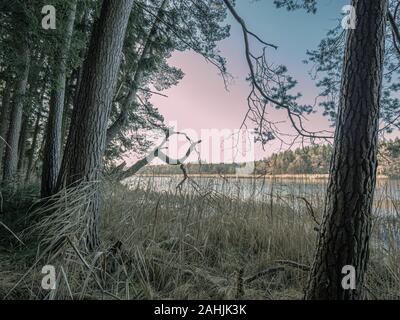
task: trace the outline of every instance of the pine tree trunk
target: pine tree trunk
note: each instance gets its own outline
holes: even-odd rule
[[[12,85],[10,80],[9,79],[6,83],[3,93],[2,98],[2,105],[0,117],[0,173],[2,172],[3,164],[3,160],[4,152],[6,145],[5,140],[6,142],[6,137],[8,129],[9,119],[10,107],[11,93],[11,89]]]
[[[315,258],[310,275],[306,299],[323,299],[348,300],[361,298],[362,289],[369,256],[369,242],[371,230],[371,219],[374,191],[376,182],[378,134],[384,52],[387,0],[353,0],[353,5],[356,9],[357,25],[355,30],[349,30],[345,54],[339,110],[330,178],[327,191],[324,218],[319,236]],[[344,290],[342,286],[343,277],[342,268],[347,265],[354,266],[356,273],[356,290]]]
[[[98,182],[101,177],[101,173],[105,148],[107,125],[112,102],[116,86],[125,34],[134,0],[127,0],[109,1],[103,1],[100,19],[96,22],[91,40],[87,57],[84,63],[83,76],[79,90],[77,102],[73,111],[70,129],[62,164],[58,182],[59,188],[63,186],[71,187],[83,182],[95,183],[95,188],[98,188]],[[87,212],[89,221],[86,239],[86,245],[89,250],[94,250],[99,244],[100,201],[98,189],[90,199],[90,204]]]
[[[64,34],[63,41],[60,46],[58,54],[54,62],[55,78],[55,86],[51,93],[49,115],[45,135],[45,142],[43,158],[43,163],[41,187],[41,196],[44,198],[51,196],[56,190],[57,179],[60,167],[61,159],[62,127],[62,121],[64,106],[65,96],[67,61],[75,20],[77,5],[76,0],[71,3],[67,17],[67,21]]]
[[[169,0],[163,0],[158,10],[158,12],[152,27],[146,37],[144,43],[143,49],[137,62],[136,67],[133,74],[132,85],[124,102],[122,106],[121,111],[118,117],[115,122],[111,125],[107,131],[107,140],[106,145],[108,146],[123,129],[126,125],[129,115],[129,110],[136,100],[136,96],[143,77],[144,69],[144,63],[151,51],[154,39],[153,39],[157,32],[162,19],[164,14],[164,12],[169,3]]]
[[[30,65],[30,51],[26,41],[22,41],[22,45],[20,57],[20,64],[17,72],[18,78],[16,82],[16,87],[14,95],[14,101],[11,112],[7,140],[8,146],[5,153],[3,175],[4,181],[11,181],[16,179],[17,168],[18,164],[18,154],[19,148],[18,146],[21,129],[24,100],[27,88]]]
[[[27,182],[30,180],[32,169],[34,162],[35,151],[37,147],[38,137],[40,130],[41,111],[39,110],[37,113],[35,123],[32,139],[32,143],[28,153],[28,161],[26,173],[25,178],[25,182]]]
[[[18,148],[19,148],[18,155],[18,163],[17,170],[19,175],[24,169],[26,158],[27,137],[28,135],[29,117],[27,116],[26,107],[23,111],[21,131],[19,139]]]
[[[68,128],[69,130],[71,116],[74,103],[74,91],[75,93],[73,81],[76,79],[77,80],[74,74],[72,74],[70,78],[67,81],[66,95],[65,102],[62,119],[61,140],[61,159],[63,156],[63,152],[67,138],[68,134]]]

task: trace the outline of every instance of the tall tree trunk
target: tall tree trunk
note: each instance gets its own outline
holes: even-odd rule
[[[3,166],[3,161],[4,149],[6,145],[6,137],[8,129],[9,119],[10,108],[11,92],[12,85],[10,80],[7,80],[3,93],[2,98],[2,105],[0,117],[0,174],[1,174]]]
[[[66,103],[64,107],[62,130],[61,154],[61,158],[63,158],[63,151],[64,151],[71,123],[73,108],[73,106],[77,104],[78,98],[79,89],[81,85],[82,78],[83,72],[83,65],[80,65],[78,69],[74,70],[68,82],[70,82],[66,94],[67,94]],[[90,25],[89,18],[90,14],[88,10],[85,10],[82,14],[80,21],[76,26],[78,30],[86,35],[90,33],[91,26]],[[86,57],[87,51],[87,46],[81,49],[79,55],[82,60]],[[90,40],[90,35],[85,37],[85,42]]]
[[[74,91],[75,93],[73,81],[78,78],[74,75],[78,73],[76,72],[71,75],[71,76],[67,81],[65,104],[64,107],[62,119],[61,140],[61,159],[63,155],[63,149],[64,149],[68,134],[68,130],[70,125],[70,121],[73,107],[74,95]]]
[[[57,179],[60,167],[61,159],[62,127],[62,121],[65,98],[66,77],[67,67],[67,61],[75,20],[77,5],[76,0],[71,3],[67,17],[67,21],[63,39],[58,52],[57,57],[54,62],[55,79],[54,88],[51,93],[49,115],[45,135],[45,144],[43,158],[43,164],[41,186],[41,196],[44,198],[51,196],[56,190]]]
[[[24,113],[22,117],[22,122],[21,131],[19,139],[18,150],[18,163],[17,170],[19,174],[20,174],[24,167],[26,159],[26,153],[27,141],[29,122],[29,117],[26,112],[26,107],[23,111]]]
[[[8,147],[6,149],[4,161],[3,177],[5,181],[10,181],[16,178],[18,162],[18,147],[22,121],[22,116],[25,94],[26,94],[30,64],[30,51],[26,41],[22,41],[22,45],[20,59],[20,65],[17,71],[17,76],[16,87],[14,95],[14,101],[10,117],[10,120],[7,138]]]
[[[97,189],[100,178],[105,148],[107,126],[109,115],[117,81],[125,35],[134,0],[120,0],[116,1],[104,0],[102,6],[101,15],[95,25],[84,67],[83,76],[79,90],[77,102],[73,111],[71,125],[59,177],[58,186],[74,186],[82,182],[88,182],[95,183]],[[90,199],[90,204],[87,211],[89,221],[86,237],[86,245],[89,250],[95,249],[99,242],[99,221],[100,199],[98,190]]]
[[[30,180],[32,169],[34,162],[35,151],[37,147],[38,137],[40,130],[41,111],[40,108],[37,112],[34,129],[32,138],[32,142],[30,148],[28,152],[28,160],[26,173],[25,178],[25,182],[27,182]]]
[[[110,126],[107,132],[107,140],[106,144],[109,145],[112,141],[121,131],[125,126],[127,122],[129,114],[129,109],[136,100],[136,96],[141,82],[143,77],[144,67],[144,61],[148,56],[151,50],[153,43],[153,38],[156,34],[164,14],[165,9],[168,6],[169,0],[163,0],[160,7],[159,7],[157,15],[151,29],[145,38],[143,48],[135,68],[132,79],[132,86],[129,91],[127,96],[121,108],[121,111],[114,123]]]
[[[353,0],[353,5],[356,9],[357,25],[355,30],[349,30],[345,54],[339,110],[330,178],[327,191],[324,218],[319,236],[315,258],[310,275],[306,299],[324,299],[347,300],[360,298],[369,256],[369,242],[371,230],[371,217],[374,192],[376,181],[378,133],[384,52],[387,5],[387,0]],[[343,277],[342,270],[345,265],[355,267],[356,290],[345,290],[342,286]]]

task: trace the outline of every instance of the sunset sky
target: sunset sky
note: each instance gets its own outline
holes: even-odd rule
[[[243,40],[241,30],[237,23],[230,15],[227,21],[231,26],[231,37],[219,43],[221,54],[228,60],[228,71],[234,76],[234,81],[229,86],[229,91],[225,90],[224,84],[215,67],[193,52],[175,53],[169,63],[184,70],[185,76],[179,85],[164,92],[169,98],[156,96],[152,99],[154,103],[165,117],[167,123],[176,124],[179,130],[188,129],[199,134],[202,129],[239,129],[247,110],[246,98],[249,92],[249,86],[245,80],[248,73],[248,68],[245,61]],[[350,2],[346,0],[329,0],[319,1],[318,14],[309,14],[303,11],[289,12],[283,9],[275,9],[272,0],[251,1],[247,0],[239,0],[237,4],[237,11],[245,20],[250,30],[254,31],[265,41],[280,46],[276,52],[270,51],[271,62],[286,65],[291,75],[298,81],[297,91],[303,94],[302,103],[313,104],[318,92],[314,82],[308,73],[312,67],[303,63],[307,50],[316,48],[329,29],[335,26],[342,17],[341,12],[343,6]],[[329,129],[329,122],[320,115],[311,115],[307,127],[311,129]],[[262,150],[261,146],[256,146],[255,156],[258,160],[280,150],[280,145],[276,142],[267,145],[266,150]],[[208,151],[201,150],[201,157],[206,160],[216,162],[209,158]],[[285,120],[284,116],[276,114],[277,120]],[[289,126],[287,124],[287,131],[292,132]]]

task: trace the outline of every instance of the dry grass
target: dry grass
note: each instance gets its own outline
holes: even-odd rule
[[[174,299],[298,299],[302,297],[307,277],[306,267],[311,263],[316,234],[315,227],[321,213],[321,201],[310,201],[315,217],[310,214],[310,209],[305,205],[295,207],[289,202],[277,201],[273,198],[266,201],[255,201],[232,198],[207,190],[200,189],[195,193],[166,192],[158,193],[151,190],[136,189],[130,190],[120,185],[106,183],[103,189],[102,245],[98,253],[87,253],[81,245],[81,239],[85,233],[85,207],[94,187],[90,185],[57,195],[44,207],[36,207],[25,220],[38,221],[21,233],[26,246],[10,247],[10,243],[19,244],[11,235],[7,245],[0,247],[0,297],[7,299]],[[395,217],[375,219],[372,254],[365,294],[367,299],[400,299],[400,254],[398,234],[400,219]],[[42,290],[40,286],[42,278],[41,267],[47,264],[55,265],[57,272],[57,289],[50,292]]]

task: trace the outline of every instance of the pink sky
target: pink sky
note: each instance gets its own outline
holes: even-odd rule
[[[245,80],[249,72],[245,59],[242,33],[239,26],[232,18],[228,18],[228,22],[231,26],[231,36],[219,43],[220,54],[227,59],[227,71],[235,78],[226,92],[224,83],[215,66],[207,62],[199,55],[192,52],[174,52],[168,63],[183,70],[185,77],[177,86],[163,92],[169,98],[153,95],[152,102],[165,118],[167,124],[177,124],[179,130],[189,129],[193,134],[199,136],[201,131],[207,129],[232,130],[239,129],[247,110],[247,103],[246,99],[249,93],[249,86]],[[268,51],[268,57],[276,64],[282,64],[288,67],[288,72],[299,82],[295,90],[303,95],[299,102],[312,105],[319,92],[309,74],[311,66],[303,63],[308,49],[315,49],[328,30],[337,24],[341,14],[341,8],[348,0],[336,0],[321,3],[317,15],[311,15],[301,11],[290,13],[285,10],[276,10],[271,2],[261,1],[253,2],[237,1],[238,9],[247,23],[249,28],[254,31],[265,40],[279,46],[278,51]],[[328,119],[322,116],[320,109],[318,114],[311,115],[305,126],[311,131],[326,130],[331,130]],[[260,145],[256,145],[255,159],[261,159],[281,150],[281,145],[277,142],[267,143],[264,151]],[[286,133],[294,133],[294,129],[288,124],[286,116],[281,112],[274,111],[268,115],[276,121],[287,121],[279,128]],[[200,150],[201,158],[208,159],[210,151],[205,146],[204,150]],[[399,131],[387,137],[399,136]],[[301,146],[296,144],[293,148]]]
[[[224,83],[215,66],[207,62],[200,56],[192,52],[175,52],[169,62],[172,65],[180,68],[185,72],[185,77],[177,86],[163,92],[169,97],[154,96],[151,100],[165,118],[167,124],[177,124],[179,130],[185,131],[187,129],[196,131],[199,136],[201,131],[207,129],[232,130],[239,129],[247,110],[247,98],[249,91],[249,84],[245,81],[248,71],[244,58],[240,59],[242,53],[240,47],[234,60],[228,60],[228,69],[235,79],[229,85],[228,92],[225,88]],[[298,90],[303,93],[302,103],[313,101],[317,92],[311,81],[306,81],[298,86]],[[312,115],[307,125],[311,130],[329,129],[329,122],[320,115]],[[260,159],[280,150],[280,143],[274,142],[268,144],[265,151],[260,145],[256,146],[255,158]],[[273,112],[272,116],[278,120],[287,120],[282,112]],[[280,127],[289,133],[295,133],[288,123]],[[208,160],[208,155],[201,150],[201,157]]]

